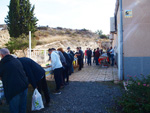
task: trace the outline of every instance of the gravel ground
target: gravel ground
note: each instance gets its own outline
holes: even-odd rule
[[[121,95],[122,94],[121,91],[122,88],[118,85],[116,85],[110,82],[70,82],[70,84],[63,89],[61,95],[55,95],[51,94],[51,106],[35,113],[111,113],[111,111],[109,109],[116,105],[113,99],[113,98]]]

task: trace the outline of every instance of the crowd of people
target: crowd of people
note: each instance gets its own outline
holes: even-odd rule
[[[99,48],[93,50],[93,53],[91,49],[92,48],[87,48],[84,53],[85,57],[84,56],[85,60],[85,64],[86,63],[91,66],[92,57],[93,55],[93,63],[96,63],[96,65],[100,65],[99,64],[98,60],[100,57],[104,52],[103,49],[99,49]],[[111,66],[114,66],[114,58],[115,60],[114,55],[114,49],[111,47],[106,49],[108,50],[104,53],[108,53],[107,54],[107,56],[109,60],[108,61],[109,64],[111,64]]]
[[[0,48],[0,55],[1,59],[0,64],[0,79],[2,80],[3,84],[4,92],[6,100],[9,105],[10,112],[13,113],[26,113],[27,95],[28,86],[30,83],[35,90],[37,88],[40,93],[43,91],[45,99],[45,106],[49,106],[50,101],[50,97],[46,80],[45,75],[45,70],[37,63],[31,59],[26,57],[18,58],[18,57],[14,55],[10,55],[10,51],[6,48],[2,48],[1,50]],[[61,89],[62,89],[67,85],[69,85],[69,77],[74,71],[73,62],[75,57],[77,58],[79,67],[78,71],[82,70],[84,63],[84,57],[85,59],[85,63],[87,63],[90,67],[92,64],[92,56],[93,58],[93,63],[96,63],[96,65],[99,65],[98,61],[99,57],[103,54],[103,50],[98,48],[96,49],[92,52],[91,48],[87,48],[84,53],[81,47],[76,47],[77,51],[76,52],[72,51],[70,47],[68,47],[66,53],[61,47],[56,50],[57,49],[53,48],[48,49],[49,56],[50,58],[48,59],[52,62],[47,66],[52,68],[56,85],[56,90],[52,93],[57,94],[61,94]],[[110,60],[111,58],[111,64],[113,67],[114,63],[114,50],[111,46],[111,48],[108,48],[106,52]]]
[[[37,63],[31,59],[26,57],[19,58],[15,55],[11,55],[8,49],[7,48],[3,48],[1,49],[0,50],[0,59],[1,57],[0,66],[0,79],[2,80],[3,84],[4,92],[6,100],[9,105],[10,113],[26,113],[27,96],[28,86],[30,84],[32,85],[33,89],[37,88],[40,93],[43,91],[45,99],[45,107],[50,105],[50,97],[46,80],[45,75],[45,70]],[[61,47],[56,50],[57,49],[53,48],[48,49],[49,54],[51,62],[52,63],[48,66],[51,67],[54,73],[55,82],[56,84],[56,88],[54,92],[52,93],[57,94],[61,94],[60,89],[64,88],[66,86],[64,85],[69,85],[69,77],[74,71],[73,65],[74,57],[75,55],[78,59],[79,65],[79,69],[80,71],[83,67],[83,60],[84,54],[80,47],[77,48],[77,52],[76,53],[72,51],[71,50],[69,46],[66,53]]]
[[[70,47],[68,47],[67,50],[67,52],[64,51],[63,48],[58,48],[57,50],[54,48],[52,48],[48,49],[49,55],[51,63],[48,67],[52,67],[52,69],[54,73],[54,77],[56,85],[56,89],[54,93],[57,94],[61,94],[60,88],[61,89],[65,87],[65,85],[69,85],[69,77],[74,71],[73,62],[75,57],[77,58],[79,67],[78,69],[79,71],[83,68],[84,60],[84,54],[82,50],[81,51],[81,47],[77,47],[77,51],[76,52],[72,51]]]

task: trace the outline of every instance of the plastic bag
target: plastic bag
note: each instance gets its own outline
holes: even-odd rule
[[[0,101],[4,96],[4,91],[2,81],[0,79]]]
[[[41,94],[38,92],[37,88],[36,88],[33,93],[32,100],[32,110],[31,108],[32,111],[39,110],[43,108],[44,108],[44,107]]]

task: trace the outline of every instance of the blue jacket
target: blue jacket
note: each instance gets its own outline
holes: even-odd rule
[[[28,78],[29,82],[33,87],[34,88],[38,87],[37,86],[37,82],[41,80],[43,77],[44,75],[45,77],[45,71],[41,66],[31,59],[30,58],[22,57],[23,58],[18,58],[18,59],[22,64],[26,74]]]
[[[21,62],[12,56],[10,55],[6,55],[0,62],[0,76],[2,79],[4,89],[4,93],[7,101],[9,103],[10,100],[18,94],[22,92],[26,89],[27,89],[28,85],[28,81],[22,66]]]

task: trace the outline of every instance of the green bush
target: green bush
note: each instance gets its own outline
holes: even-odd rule
[[[29,40],[28,35],[23,34],[21,35],[17,38],[15,38],[11,37],[9,42],[5,44],[8,49],[9,49],[10,53],[14,54],[16,51],[17,50],[22,50],[24,54],[25,57],[25,48],[26,50],[29,46]],[[32,38],[32,47],[33,49],[36,45],[36,39],[34,38]]]
[[[150,75],[148,76],[141,75],[139,78],[135,76],[133,77],[129,76],[128,75],[129,79],[126,83],[127,90],[121,98],[120,97],[119,103],[123,109],[122,108],[123,112],[128,113],[150,113]]]

